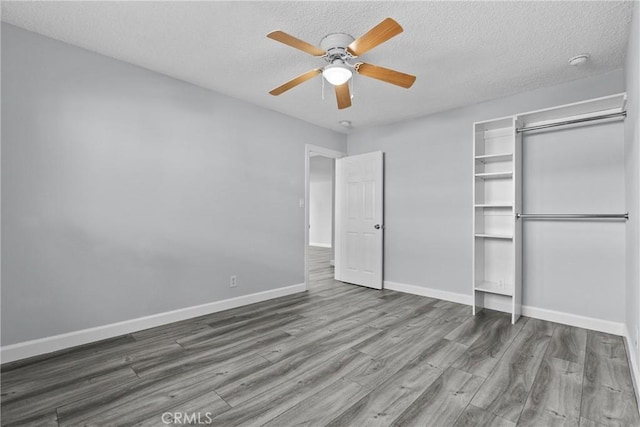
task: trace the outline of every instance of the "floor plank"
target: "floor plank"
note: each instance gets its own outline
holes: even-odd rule
[[[392,376],[408,363],[417,358],[427,360],[433,365],[439,367],[444,370],[458,356],[467,349],[464,345],[446,340],[441,338],[458,324],[444,322],[439,325],[430,328],[424,333],[415,337],[410,341],[394,347],[381,354],[363,367],[349,374],[349,378],[370,389],[377,388],[385,381]]]
[[[300,377],[283,382],[222,414],[214,419],[214,425],[233,426],[241,425],[246,426],[260,426],[292,408],[299,403],[319,392],[329,385],[337,381],[354,369],[368,361],[369,357],[356,351],[348,351]]]
[[[397,426],[425,426],[429,425],[440,426],[448,426],[454,424],[465,409],[481,385],[484,379],[454,368],[449,368],[432,384],[390,425]]]
[[[587,335],[584,374],[584,383],[581,414],[584,418],[606,425],[635,426],[640,425],[640,419],[636,402],[624,344],[621,337],[600,332],[588,331]]]
[[[587,337],[586,345],[585,380],[586,385],[597,387],[605,387],[618,391],[633,392],[633,386],[622,338],[608,334],[601,333],[593,331],[589,331]]]
[[[587,330],[565,325],[556,325],[549,347],[548,354],[552,357],[583,365],[586,352]]]
[[[580,427],[603,427],[606,425],[587,419],[588,418],[581,417],[580,420]]]
[[[401,369],[394,375],[352,405],[338,417],[333,420],[330,425],[336,427],[348,425],[387,426],[418,398],[420,394],[442,375],[443,371],[423,360],[416,360]]]
[[[640,426],[640,419],[636,402],[624,344],[621,337],[589,330],[587,334],[581,413],[582,417],[592,421],[607,425],[632,426]]]
[[[446,336],[445,338],[468,346],[470,345],[479,338],[487,336],[490,331],[495,328],[494,325],[501,322],[507,317],[506,313],[502,313],[490,310],[482,310],[477,315],[470,318],[465,322]]]
[[[185,421],[185,417],[189,417],[190,424],[210,424],[215,417],[231,408],[214,390],[199,396],[194,399],[182,402],[175,406],[168,405],[161,408],[159,412],[135,424],[136,427],[140,427],[175,426],[183,426],[188,423]],[[180,418],[176,418],[175,413],[179,414]]]
[[[256,371],[224,386],[216,389],[216,390],[230,405],[234,407],[279,385],[290,380],[303,379],[310,375],[314,375],[317,370],[322,369],[322,366],[344,353],[348,351],[348,347],[342,346],[326,347],[321,353],[314,350],[295,353],[290,357]]]
[[[56,412],[56,409],[62,405],[72,403],[108,390],[120,390],[124,385],[136,383],[141,381],[130,367],[128,367],[106,374],[65,385],[46,391],[36,393],[31,397],[17,399],[7,402],[3,402],[1,415],[3,423],[15,425],[29,423]]]
[[[531,391],[519,421],[518,425],[527,426],[553,425],[578,426],[580,422],[580,411],[582,392],[583,365],[576,364],[565,360],[549,357],[550,351],[542,362]]]
[[[473,405],[487,410],[511,421],[517,422],[532,386],[539,367],[553,332],[553,324],[535,319],[529,319],[481,388],[472,401]]]
[[[510,315],[503,313],[490,319],[489,324],[485,329],[483,334],[479,336],[471,343],[469,347],[451,366],[478,376],[488,377],[493,370],[504,353],[526,323],[527,319],[521,318],[515,325],[511,325]]]
[[[179,373],[188,372],[200,369],[205,369],[229,361],[247,354],[257,354],[258,351],[268,346],[278,342],[285,341],[291,337],[287,334],[279,330],[276,330],[265,334],[255,335],[248,339],[240,341],[238,345],[229,345],[220,349],[215,347],[211,348],[205,348],[185,353],[176,357],[166,358],[160,358],[131,365],[133,369],[139,377],[148,379],[162,377],[168,377]],[[258,359],[264,361],[262,357]]]
[[[332,346],[337,341],[341,342],[350,347],[374,336],[381,334],[384,331],[374,328],[368,327],[367,322],[374,319],[381,314],[376,310],[370,311],[369,310],[362,313],[358,313],[345,319],[343,319],[319,330],[313,330],[302,336],[295,336],[268,346],[258,351],[258,353],[268,360],[275,363],[292,355],[298,352],[313,349],[317,349],[317,351],[327,346]]]
[[[71,426],[87,423],[131,425],[137,422],[141,422],[155,415],[165,409],[190,401],[248,373],[269,363],[262,358],[253,354],[238,357],[235,361],[216,365],[206,365],[197,370],[189,371],[167,377],[147,379],[124,386],[114,390],[104,390],[78,401],[59,407],[57,411],[60,425],[67,425]]]
[[[463,412],[454,425],[454,427],[513,427],[517,424],[513,422],[500,417],[481,408],[476,407],[472,405],[468,405],[464,412]]]
[[[262,426],[269,427],[277,427],[297,425],[327,425],[335,413],[339,413],[353,401],[357,401],[361,396],[365,395],[369,392],[356,383],[343,378],[325,388],[294,406],[277,417],[266,423]]]
[[[637,406],[633,394],[612,389],[605,387],[595,387],[591,385],[586,385],[583,389],[583,396],[581,410],[581,416],[607,426],[640,426]]]

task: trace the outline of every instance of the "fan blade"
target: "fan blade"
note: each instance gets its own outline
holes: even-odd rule
[[[410,88],[416,80],[415,76],[403,73],[391,69],[364,63],[359,63],[354,67],[358,73],[365,76],[406,88]]]
[[[322,56],[326,54],[326,52],[319,48],[295,37],[288,34],[282,31],[277,30],[267,34],[267,37],[305,52],[315,56]]]
[[[351,106],[351,98],[349,89],[348,82],[341,85],[336,85],[335,88],[336,96],[338,105],[338,109],[342,109],[347,108]]]
[[[365,34],[355,40],[348,46],[347,50],[354,56],[359,56],[377,46],[397,35],[401,33],[403,29],[396,21],[391,18],[387,18],[374,27]]]
[[[322,69],[314,69],[303,74],[270,91],[269,93],[275,96],[279,95],[288,90],[316,76],[322,72]]]

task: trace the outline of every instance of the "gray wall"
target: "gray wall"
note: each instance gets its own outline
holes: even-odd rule
[[[310,182],[309,215],[310,219],[309,238],[310,245],[328,246],[332,247],[333,225],[333,217],[334,159],[322,156],[313,156],[310,160],[309,178]]]
[[[44,337],[304,282],[304,211],[297,202],[304,197],[305,142],[346,152],[345,136],[118,61],[3,24],[2,28],[2,345]],[[229,289],[229,275],[238,274],[238,288]]]
[[[639,297],[640,277],[640,133],[639,116],[640,88],[638,80],[640,73],[640,5],[636,2],[634,6],[633,20],[627,54],[627,61],[625,71],[627,94],[628,94],[627,111],[628,115],[625,121],[625,159],[626,205],[630,215],[630,219],[627,224],[626,243],[626,324],[631,337],[631,343],[636,366],[640,366],[638,346],[636,339],[638,333],[640,305]]]
[[[385,280],[470,295],[471,255],[472,169],[472,122],[555,106],[624,91],[624,73],[620,70],[593,78],[542,89],[392,125],[353,131],[348,138],[349,155],[378,150],[385,151]],[[525,261],[523,303],[531,306],[614,321],[624,321],[624,263],[625,227],[623,223],[590,224],[572,223],[527,223],[525,227]],[[555,212],[563,211],[622,211],[624,207],[624,166],[623,123],[616,123],[585,127],[569,131],[556,131],[525,138],[523,177],[525,209]]]

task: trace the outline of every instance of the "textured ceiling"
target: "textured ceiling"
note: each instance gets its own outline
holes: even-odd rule
[[[350,120],[355,128],[397,121],[594,75],[622,67],[631,17],[632,2],[603,1],[546,2],[237,2],[18,2],[2,1],[2,21],[223,93],[327,128],[346,131],[337,124],[341,120]],[[322,99],[322,78],[316,78],[276,98],[268,94],[269,90],[308,70],[324,65],[324,61],[264,37],[271,30],[280,29],[314,44],[330,32],[345,32],[357,37],[386,17],[392,17],[403,26],[405,32],[361,56],[361,60],[416,75],[417,82],[408,90],[361,76],[355,76],[353,107],[339,111],[330,85]],[[567,58],[588,51],[592,58],[586,66],[579,68],[567,66]]]

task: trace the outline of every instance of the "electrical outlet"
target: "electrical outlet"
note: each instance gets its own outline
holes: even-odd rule
[[[237,277],[236,275],[232,275],[231,277],[230,275],[230,287],[236,287],[237,285]]]

